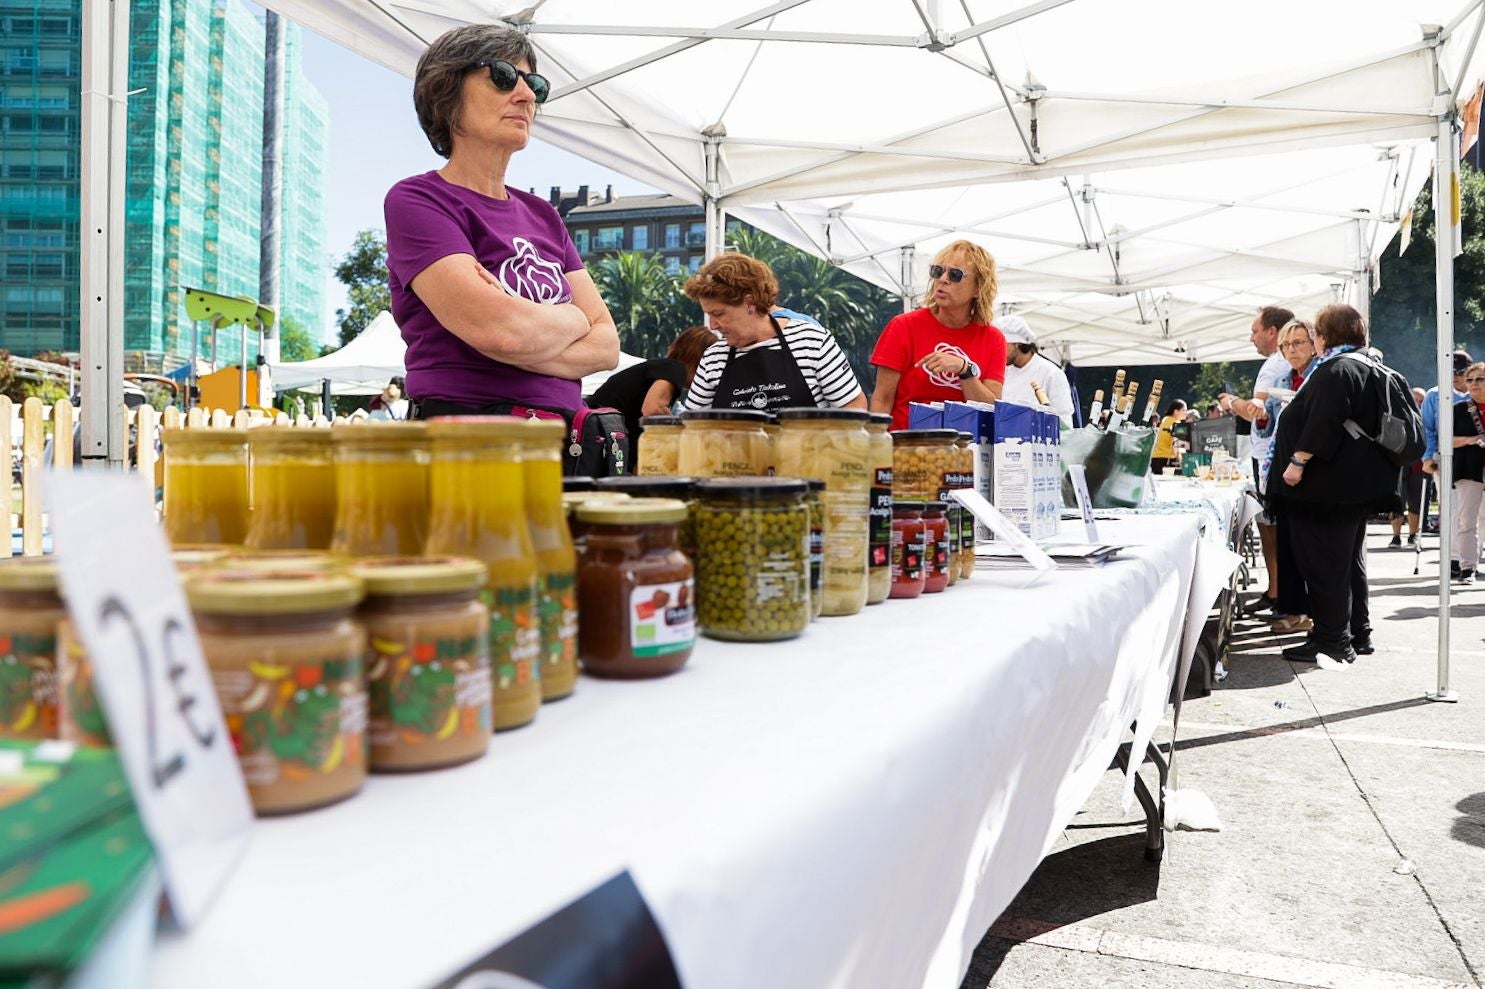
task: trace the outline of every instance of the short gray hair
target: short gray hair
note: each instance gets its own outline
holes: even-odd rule
[[[537,69],[534,49],[525,33],[504,24],[475,24],[449,30],[432,42],[419,59],[414,76],[414,103],[419,122],[434,151],[447,159],[452,152],[453,136],[462,106],[462,82],[473,64],[500,58],[513,64],[525,61],[533,72]]]

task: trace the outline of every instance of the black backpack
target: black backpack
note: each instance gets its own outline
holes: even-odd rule
[[[1351,351],[1341,355],[1364,363],[1373,370],[1372,383],[1378,394],[1379,426],[1376,436],[1369,434],[1352,419],[1346,420],[1343,425],[1352,437],[1366,439],[1377,444],[1392,463],[1400,468],[1419,460],[1425,449],[1423,424],[1406,378],[1399,372],[1358,352]]]

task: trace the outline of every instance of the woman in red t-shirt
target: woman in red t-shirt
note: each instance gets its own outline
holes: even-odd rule
[[[997,291],[996,263],[991,255],[980,246],[961,239],[940,250],[930,266],[928,287],[921,308],[893,318],[881,333],[870,361],[878,371],[869,409],[875,412],[891,412],[894,431],[908,427],[908,402],[965,401],[995,402],[1001,396],[1005,372],[1006,342],[1002,332],[988,323]]]

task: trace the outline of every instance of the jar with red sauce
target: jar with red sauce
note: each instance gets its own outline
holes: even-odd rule
[[[923,517],[925,501],[894,500],[891,545],[891,598],[914,598],[924,592],[926,581],[927,530]]]
[[[938,501],[925,502],[922,517],[925,528],[924,593],[937,593],[946,589],[951,581],[951,569],[957,562],[951,553],[947,502]]]
[[[578,652],[584,671],[601,677],[628,678],[658,677],[679,669],[692,654],[696,633],[693,563],[679,549],[679,528],[689,518],[686,503],[674,499],[638,498],[615,502],[589,502],[577,507],[577,516],[588,532],[580,553],[578,584],[579,622]]]

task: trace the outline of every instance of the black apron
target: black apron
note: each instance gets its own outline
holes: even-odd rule
[[[712,404],[712,408],[768,411],[790,407],[813,407],[818,405],[802,372],[793,357],[777,319],[769,317],[779,344],[778,348],[762,348],[739,355],[736,348],[729,348],[727,361],[718,381]]]

